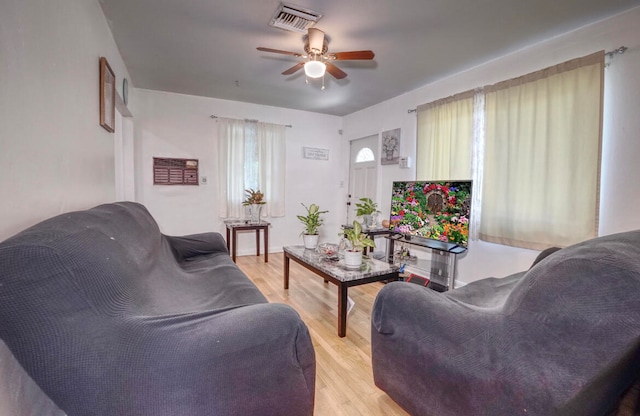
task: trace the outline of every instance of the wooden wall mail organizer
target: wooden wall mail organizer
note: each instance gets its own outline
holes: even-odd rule
[[[197,159],[160,158],[155,156],[153,159],[153,175],[154,185],[199,185],[199,176],[198,167],[199,163]]]

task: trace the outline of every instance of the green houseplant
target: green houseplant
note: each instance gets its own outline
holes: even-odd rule
[[[323,223],[321,215],[329,211],[321,211],[317,204],[312,204],[308,207],[302,203],[302,206],[307,210],[307,215],[297,215],[297,217],[304,225],[304,229],[302,232],[305,248],[312,249],[316,248],[319,236],[318,235],[318,229]]]
[[[264,201],[264,194],[259,190],[255,190],[251,188],[249,189],[245,189],[245,198],[242,203],[243,206],[249,206],[250,219],[252,223],[259,223],[262,207],[262,205],[266,204],[266,201]]]
[[[369,198],[365,197],[359,199],[360,202],[355,204],[356,208],[356,215],[363,218],[363,222],[364,228],[369,228],[372,224],[372,214],[381,212],[377,208],[377,204]]]
[[[350,268],[358,268],[362,263],[362,256],[364,248],[375,248],[375,242],[367,234],[363,233],[362,225],[354,219],[352,228],[348,228],[344,229],[343,233],[345,237],[349,242],[350,248],[346,249],[344,255],[345,265]]]

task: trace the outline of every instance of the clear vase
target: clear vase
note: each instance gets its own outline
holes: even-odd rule
[[[370,214],[366,214],[362,216],[363,218],[362,228],[365,230],[368,230],[372,225],[372,217]]]
[[[262,206],[261,204],[253,204],[249,206],[250,220],[250,222],[255,224],[260,223],[260,219]]]

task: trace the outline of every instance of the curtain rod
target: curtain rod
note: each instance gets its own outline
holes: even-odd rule
[[[610,58],[612,58],[617,54],[624,54],[628,48],[629,47],[623,46],[620,47],[612,51],[607,52],[604,54]]]
[[[624,54],[628,49],[628,47],[624,46],[622,46],[618,48],[608,52],[605,52],[605,56],[609,57],[610,59],[619,54]],[[417,108],[415,109],[411,109],[407,110],[408,113],[412,113],[417,112]],[[607,67],[610,65],[606,62],[605,67]]]
[[[244,121],[249,122],[258,122],[258,120],[252,119],[243,119]],[[220,117],[215,115],[211,115],[210,118],[215,119],[220,118]],[[290,125],[283,125],[287,128],[292,128],[292,125],[288,124]]]

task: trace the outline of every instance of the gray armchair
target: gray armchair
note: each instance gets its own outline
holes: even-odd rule
[[[603,415],[613,409],[622,393],[636,379],[640,365],[640,230],[595,239],[556,251],[544,252],[529,270],[500,279],[487,278],[444,293],[439,293],[420,286],[400,282],[387,284],[379,293],[372,312],[372,358],[375,383],[411,414],[436,416],[461,415]]]

